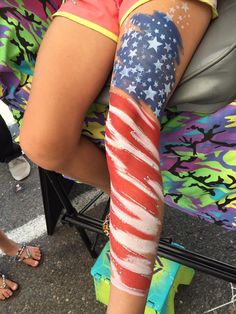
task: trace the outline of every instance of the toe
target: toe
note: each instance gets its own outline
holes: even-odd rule
[[[31,254],[33,259],[37,259],[37,260],[41,258],[41,252],[39,248],[37,247],[32,247],[28,246],[28,250],[30,251],[30,255]]]
[[[10,280],[6,280],[6,283],[9,288],[13,291],[17,290],[18,286],[16,283]]]
[[[28,259],[24,259],[23,262],[27,265],[33,267],[37,267],[39,265],[39,261],[32,258],[26,258]]]
[[[5,300],[7,298],[11,297],[13,293],[18,287],[18,285],[14,282],[10,280],[6,279],[5,283],[4,280],[4,275],[2,275],[2,278],[0,280],[0,286],[5,285],[6,282],[6,287],[4,288],[0,288],[0,300]]]
[[[13,292],[9,289],[3,289],[2,294],[5,298],[8,298],[12,296]]]
[[[40,261],[41,257],[41,254],[35,254],[34,259]]]
[[[5,298],[1,290],[3,289],[0,289],[0,300],[5,300]]]

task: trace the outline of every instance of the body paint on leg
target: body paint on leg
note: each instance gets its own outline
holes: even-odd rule
[[[133,295],[144,296],[149,288],[152,272],[152,264],[157,248],[157,237],[160,230],[163,201],[162,182],[159,164],[159,147],[160,125],[144,107],[146,104],[158,118],[176,83],[176,68],[180,60],[180,52],[182,48],[182,43],[180,35],[170,16],[155,11],[152,15],[144,14],[136,14],[127,22],[128,30],[121,38],[116,57],[113,73],[109,112],[105,138],[107,158],[111,181],[110,241],[111,247],[111,281],[116,287]]]
[[[182,42],[180,34],[177,28],[169,15],[160,12],[156,12],[151,15],[143,14],[134,15],[128,22],[128,31],[122,36],[120,46],[118,50],[114,66],[112,85],[123,91],[132,97],[138,104],[146,103],[152,110],[156,116],[160,116],[160,112],[167,101],[176,83],[176,67],[180,60],[180,54],[182,47]]]
[[[159,155],[158,151],[159,131],[159,125],[155,122],[134,102],[130,99],[126,99],[118,95],[111,93],[109,115],[107,120],[106,145],[107,159],[112,182],[111,193],[110,230],[112,277],[112,283],[120,289],[136,295],[144,295],[149,287],[152,270],[152,265],[147,256],[154,256],[157,248],[156,234],[160,225],[159,214],[159,210],[163,203],[162,185],[159,166]],[[127,112],[127,107],[131,108],[131,116]],[[144,144],[147,139],[147,145]]]

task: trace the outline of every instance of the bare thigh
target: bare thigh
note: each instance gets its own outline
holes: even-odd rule
[[[42,151],[52,151],[52,147],[57,148],[57,153],[62,154],[77,145],[80,138],[80,134],[83,120],[87,110],[103,86],[112,68],[116,44],[111,40],[101,34],[74,22],[62,17],[56,17],[53,21],[46,34],[39,51],[36,64],[33,83],[28,105],[24,118],[21,133],[21,145],[27,150],[33,150],[40,146]]]

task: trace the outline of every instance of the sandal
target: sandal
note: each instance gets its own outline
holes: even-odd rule
[[[30,250],[30,248],[35,249],[35,247],[32,247],[28,246],[24,243],[22,243],[21,245],[20,243],[20,247],[17,251],[15,255],[15,260],[19,262],[23,262],[28,265],[32,267],[34,267],[38,266],[40,262],[41,256],[39,256],[35,257]],[[33,265],[31,261],[28,261],[28,260],[32,259],[34,264]]]
[[[0,285],[0,289],[7,289],[8,287],[7,283],[6,282],[6,278],[4,274],[1,274],[2,280],[2,285]]]
[[[16,261],[21,262],[26,259],[31,258],[32,258],[32,255],[25,243],[21,243],[23,244],[20,244],[20,247],[16,253],[15,258]],[[26,253],[26,257],[23,257],[22,255],[24,252],[25,251]]]
[[[0,274],[0,276],[2,279],[2,284],[0,286],[0,300],[1,300],[5,301],[3,300],[7,299],[12,296],[13,292],[17,290],[18,286],[17,284],[9,280],[7,284],[7,280],[4,274]]]

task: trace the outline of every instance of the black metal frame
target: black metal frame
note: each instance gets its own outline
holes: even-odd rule
[[[109,200],[107,203],[103,213],[101,219],[97,219],[86,214],[86,211],[101,197],[103,193],[99,193],[87,204],[81,210],[76,210],[68,197],[68,193],[73,185],[73,181],[65,179],[59,174],[39,168],[40,179],[45,213],[46,218],[47,230],[49,235],[53,235],[59,216],[62,223],[66,223],[72,226],[75,226],[79,233],[92,257],[94,258],[98,256],[96,249],[96,245],[99,235],[103,234],[104,235],[102,227],[104,219],[109,210]],[[159,244],[158,253],[159,255],[172,260],[227,281],[234,283],[236,283],[236,267],[227,264],[179,247],[174,244],[171,239],[161,239]],[[92,231],[96,233],[96,238],[92,243],[86,231]],[[63,208],[65,209],[63,215],[62,212]]]

